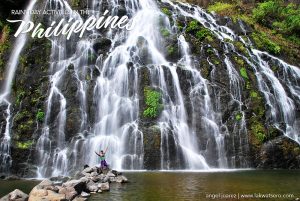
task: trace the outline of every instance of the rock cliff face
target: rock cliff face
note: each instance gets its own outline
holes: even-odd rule
[[[299,140],[299,98],[291,86],[299,87],[300,78],[295,69],[285,65],[282,61],[266,53],[256,53],[249,44],[256,45],[252,35],[253,28],[240,20],[235,21],[228,17],[214,16],[199,12],[196,7],[146,0],[157,5],[158,13],[153,20],[147,12],[147,5],[140,5],[141,13],[145,12],[144,18],[149,17],[148,25],[154,28],[146,33],[141,30],[131,33],[104,30],[100,33],[87,33],[81,42],[75,37],[68,41],[61,39],[29,39],[19,59],[19,63],[12,86],[11,101],[11,154],[12,161],[10,173],[22,176],[35,177],[37,172],[45,176],[57,176],[54,174],[70,174],[87,162],[96,164],[97,158],[93,155],[94,149],[109,147],[108,157],[114,168],[135,169],[203,169],[211,167],[218,168],[299,168],[300,163]],[[132,16],[137,7],[132,8],[123,1],[114,6],[110,1],[103,1],[95,6],[89,1],[79,1],[73,0],[68,2],[73,9],[97,8],[103,11],[107,9],[121,16],[125,14]],[[294,106],[291,117],[275,99],[279,99],[278,84]],[[1,110],[1,136],[5,134],[6,118],[5,106]],[[44,16],[34,16],[33,20],[48,25],[49,19]],[[46,1],[37,3],[36,8],[43,8],[50,5]],[[124,42],[131,37],[132,45]],[[263,66],[267,66],[269,74],[265,73]],[[207,5],[207,1],[201,1],[200,5]],[[154,39],[148,35],[152,30]],[[234,36],[226,27],[234,31]],[[278,117],[287,115],[289,119]],[[223,33],[229,34],[227,39]],[[276,112],[278,119],[273,116]]]

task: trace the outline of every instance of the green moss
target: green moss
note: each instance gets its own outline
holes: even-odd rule
[[[167,49],[168,54],[171,55],[175,53],[176,49],[176,48],[172,46],[168,46]]]
[[[161,10],[165,15],[170,16],[172,15],[172,12],[167,8],[162,8]]]
[[[241,76],[245,79],[249,79],[246,69],[247,68],[242,67],[241,69],[240,67],[240,72]]]
[[[273,54],[279,54],[281,50],[280,46],[278,45],[274,42],[270,40],[268,36],[264,33],[259,33],[255,32],[257,33],[252,33],[252,37],[255,43],[259,49],[262,49],[267,51]]]
[[[253,98],[258,98],[258,93],[255,91],[251,91],[250,93],[250,97]]]
[[[4,23],[0,22],[0,30],[1,35],[0,46],[0,78],[1,78],[3,73],[5,69],[5,63],[4,55],[10,47],[9,37],[11,30],[9,26],[10,25],[5,25]]]
[[[25,110],[25,111],[20,112],[15,115],[14,120],[15,122],[24,121],[22,120],[26,119],[30,117],[30,113],[29,112]]]
[[[242,113],[238,113],[238,115],[237,113],[235,117],[236,121],[240,121],[242,118]]]
[[[23,98],[25,97],[25,91],[22,91],[22,90],[18,92],[16,101],[16,105],[18,106]]]
[[[17,148],[22,149],[28,149],[33,145],[33,141],[28,141],[24,142],[17,142],[16,144]]]
[[[200,27],[200,30],[196,32],[196,38],[201,41],[205,39],[206,37],[210,36],[211,38],[211,34],[210,30],[207,29],[202,27],[201,29]]]
[[[265,129],[263,125],[257,120],[255,118],[254,122],[252,122],[251,128],[252,132],[254,135],[254,136],[256,139],[260,144],[264,142],[266,140]]]
[[[242,54],[247,55],[248,54],[247,51],[246,46],[245,48],[244,44],[239,41],[235,41],[234,44],[236,48],[237,48],[239,52],[244,53]]]
[[[169,30],[165,28],[161,28],[160,31],[162,36],[165,37],[165,38],[170,36],[170,34]]]
[[[234,8],[234,5],[226,3],[218,2],[217,2],[213,4],[208,6],[208,11],[212,12],[212,11],[216,12],[220,12],[225,10],[229,10]]]
[[[209,48],[205,51],[209,54],[213,54],[214,52],[212,48]]]
[[[198,21],[194,20],[190,21],[186,29],[186,32],[190,33],[193,32],[197,32],[195,31],[200,30],[200,23]]]
[[[234,58],[235,61],[239,66],[243,67],[245,63],[244,60],[236,56]]]
[[[145,101],[146,107],[143,113],[143,116],[149,118],[155,118],[158,116],[162,109],[161,98],[161,93],[155,90],[151,89],[147,87],[144,90]]]
[[[44,120],[45,114],[43,111],[39,110],[36,115],[36,119],[40,122],[42,122]]]
[[[80,0],[73,0],[71,1],[72,5],[72,6],[77,7],[81,6],[80,5]]]

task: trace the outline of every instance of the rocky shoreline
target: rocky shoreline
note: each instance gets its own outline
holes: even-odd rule
[[[127,183],[128,179],[120,172],[113,170],[102,170],[97,167],[86,167],[83,171],[76,173],[73,178],[58,178],[45,179],[31,190],[31,191],[28,195],[20,190],[16,189],[10,193],[0,199],[0,201],[60,201],[82,201],[87,200],[90,195],[94,193],[100,193],[110,190],[110,183],[114,182],[119,183]]]

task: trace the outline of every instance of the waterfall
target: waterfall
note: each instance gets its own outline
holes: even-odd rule
[[[243,94],[243,88],[246,84],[230,54],[234,53],[243,59],[253,70],[258,89],[263,95],[266,105],[266,120],[290,138],[300,144],[299,133],[300,123],[296,118],[296,105],[300,103],[300,69],[289,64],[267,53],[252,48],[251,42],[245,40],[228,27],[219,25],[213,15],[207,13],[201,8],[184,3],[177,3],[167,0],[158,1],[152,0],[127,0],[123,1],[91,0],[86,3],[90,16],[101,17],[105,10],[109,10],[111,15],[127,14],[134,23],[133,30],[119,29],[97,30],[86,31],[80,39],[76,33],[68,41],[64,35],[51,38],[51,50],[49,70],[49,87],[45,109],[45,118],[36,145],[36,153],[37,177],[44,177],[74,174],[86,164],[91,166],[99,165],[99,157],[93,152],[108,149],[106,157],[111,168],[122,170],[137,170],[148,169],[145,165],[150,154],[158,154],[153,157],[158,165],[149,169],[173,170],[177,169],[194,170],[202,170],[234,168],[247,168],[251,166],[247,157],[250,152],[245,109],[246,105]],[[222,51],[211,47],[211,54],[221,61],[226,73],[222,76],[228,83],[228,89],[216,82],[218,67],[203,51],[203,47],[200,47],[200,56],[208,65],[210,69],[209,77],[205,77],[205,71],[192,50],[187,36],[179,31],[175,20],[180,17],[194,19],[210,30],[222,45]],[[0,148],[1,172],[11,164],[10,149],[10,128],[12,116],[12,105],[9,101],[11,85],[18,63],[19,56],[26,42],[26,34],[18,37],[7,67],[7,75],[0,101],[5,107],[6,127]],[[46,23],[63,19],[84,21],[87,17],[74,12],[66,0],[46,0],[44,10],[69,11],[56,15],[50,15]],[[143,116],[145,93],[146,87],[160,94],[161,109],[155,118],[149,119]],[[167,57],[168,49],[165,45],[169,40],[173,40],[177,55],[176,59]],[[230,41],[239,41],[246,46],[248,57],[240,53]],[[172,9],[172,16],[168,16],[161,11],[162,5]],[[223,120],[224,109],[232,106],[227,122]],[[152,137],[156,147],[147,147],[147,142]],[[269,65],[274,64],[281,70],[274,73]],[[36,1],[32,0],[26,10],[32,10]],[[226,92],[226,104],[219,97]],[[31,16],[26,14],[24,21],[30,20]],[[168,32],[168,36],[164,37],[163,31]],[[155,131],[155,135],[148,130]]]
[[[46,123],[37,145],[40,161],[39,174],[43,176],[50,175],[55,176],[68,174],[84,164],[95,165],[100,162],[94,152],[108,147],[107,157],[112,168],[123,169],[143,169],[144,157],[143,133],[139,121],[140,114],[139,71],[146,65],[150,78],[150,87],[161,90],[163,108],[156,124],[160,131],[160,169],[200,169],[242,167],[249,167],[248,160],[244,157],[249,151],[245,115],[243,109],[242,91],[243,81],[227,54],[231,51],[237,52],[230,43],[224,42],[228,39],[233,40],[239,40],[238,36],[226,26],[219,26],[213,16],[198,7],[193,7],[187,4],[175,4],[167,0],[162,2],[171,5],[178,14],[195,19],[214,33],[218,39],[225,43],[225,53],[221,56],[215,48],[213,53],[220,59],[224,58],[224,63],[227,69],[230,86],[230,101],[238,105],[234,113],[242,118],[234,123],[230,134],[227,124],[222,121],[221,104],[218,100],[218,93],[209,87],[212,83],[205,79],[195,67],[193,57],[190,53],[189,45],[182,34],[177,38],[180,51],[181,59],[176,63],[169,63],[164,54],[164,50],[161,46],[164,40],[159,29],[159,23],[163,23],[166,29],[172,34],[177,34],[168,19],[159,9],[155,1],[125,1],[123,5],[116,1],[111,2],[111,7],[112,14],[117,14],[119,6],[123,6],[129,16],[134,18],[136,26],[131,31],[121,30],[116,31],[110,30],[104,33],[93,31],[78,40],[65,41],[62,37],[52,39],[51,87],[47,104]],[[62,91],[64,78],[71,73],[74,77],[77,89],[76,98],[80,113],[81,122],[76,135],[71,140],[67,140],[65,134],[66,118],[68,100]],[[182,91],[178,75],[178,69],[190,74],[191,89],[187,97]],[[98,55],[93,48],[96,41],[103,37],[111,41],[111,45],[107,51]],[[94,15],[99,17],[105,9],[103,1],[93,0],[89,7]],[[54,112],[50,110],[57,101],[60,105],[56,118],[57,125],[51,128],[50,120]],[[195,131],[200,126],[202,132],[207,133],[206,146],[199,146],[199,131]],[[234,150],[232,154],[228,155],[226,150],[226,138],[230,139],[227,143],[231,143]],[[72,9],[64,2],[51,0],[58,4],[60,9]],[[191,106],[192,124],[187,113],[186,100]],[[251,57],[261,58],[256,49],[252,50]],[[93,113],[89,112],[89,99],[92,99]],[[289,84],[290,90],[296,94],[298,89]],[[78,44],[70,51],[66,48],[73,43]],[[247,60],[255,69],[258,62]],[[210,65],[215,71],[215,65],[207,59]],[[96,57],[93,62],[89,62],[91,55]],[[296,76],[298,72],[293,68],[292,74]],[[285,68],[289,68],[289,64],[281,63]],[[191,9],[186,11],[181,5]],[[84,79],[88,75],[92,81]],[[93,71],[97,71],[99,75],[94,75]],[[79,16],[66,16],[68,17],[79,18]],[[146,53],[146,58],[141,54]],[[291,79],[286,82],[292,83]],[[54,135],[50,136],[51,130]],[[73,70],[69,70],[70,65]]]
[[[5,108],[4,116],[6,116],[4,133],[0,140],[0,162],[1,160],[0,172],[9,172],[9,168],[11,167],[12,160],[10,154],[11,132],[11,121],[12,113],[11,115],[12,105],[10,101],[10,97],[11,89],[16,70],[19,63],[19,57],[27,41],[27,34],[21,34],[16,40],[12,49],[12,51],[8,61],[6,65],[5,79],[1,90],[0,99],[0,106]],[[32,11],[35,5],[36,0],[31,0],[28,5],[26,9],[28,11]],[[31,16],[29,12],[25,12],[27,13],[23,17],[23,21],[27,22],[31,20]]]
[[[248,50],[251,60],[250,60],[244,56],[242,56],[249,65],[254,69],[259,89],[264,95],[268,108],[271,123],[277,128],[281,130],[286,136],[299,143],[299,133],[297,129],[299,128],[299,121],[296,120],[295,111],[295,106],[294,99],[299,103],[299,86],[298,82],[300,77],[299,70],[296,66],[292,66],[281,60],[264,52],[252,48],[251,42],[247,42],[237,35],[229,28],[225,26],[219,26],[213,16],[207,13],[202,9],[198,7],[192,7],[191,5],[184,3],[175,4],[168,0],[163,0],[163,2],[167,3],[173,7],[175,11],[178,10],[183,16],[190,17],[198,21],[205,27],[211,30],[218,38],[224,42],[226,47],[232,44],[226,42],[226,39],[233,40],[237,40],[245,44]],[[264,58],[273,60],[282,70],[282,75],[279,75],[280,79],[275,76],[268,63]],[[228,59],[224,59],[229,73],[232,75],[231,65]],[[231,82],[236,82],[235,76],[230,78]],[[292,98],[288,96],[286,91],[287,89],[292,96]],[[234,97],[239,103],[240,101],[240,97]],[[189,8],[189,11],[185,11],[183,7]],[[241,125],[244,131],[245,125]],[[268,83],[272,83],[269,87]],[[235,96],[236,93],[231,93]],[[282,123],[284,124],[282,129]],[[285,84],[287,88],[284,87]],[[244,117],[243,113],[242,117]]]

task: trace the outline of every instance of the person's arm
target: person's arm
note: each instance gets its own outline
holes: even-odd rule
[[[108,146],[107,146],[104,152],[104,154],[107,152],[108,148]]]
[[[98,154],[95,150],[96,156],[97,154],[100,158],[100,154]]]

